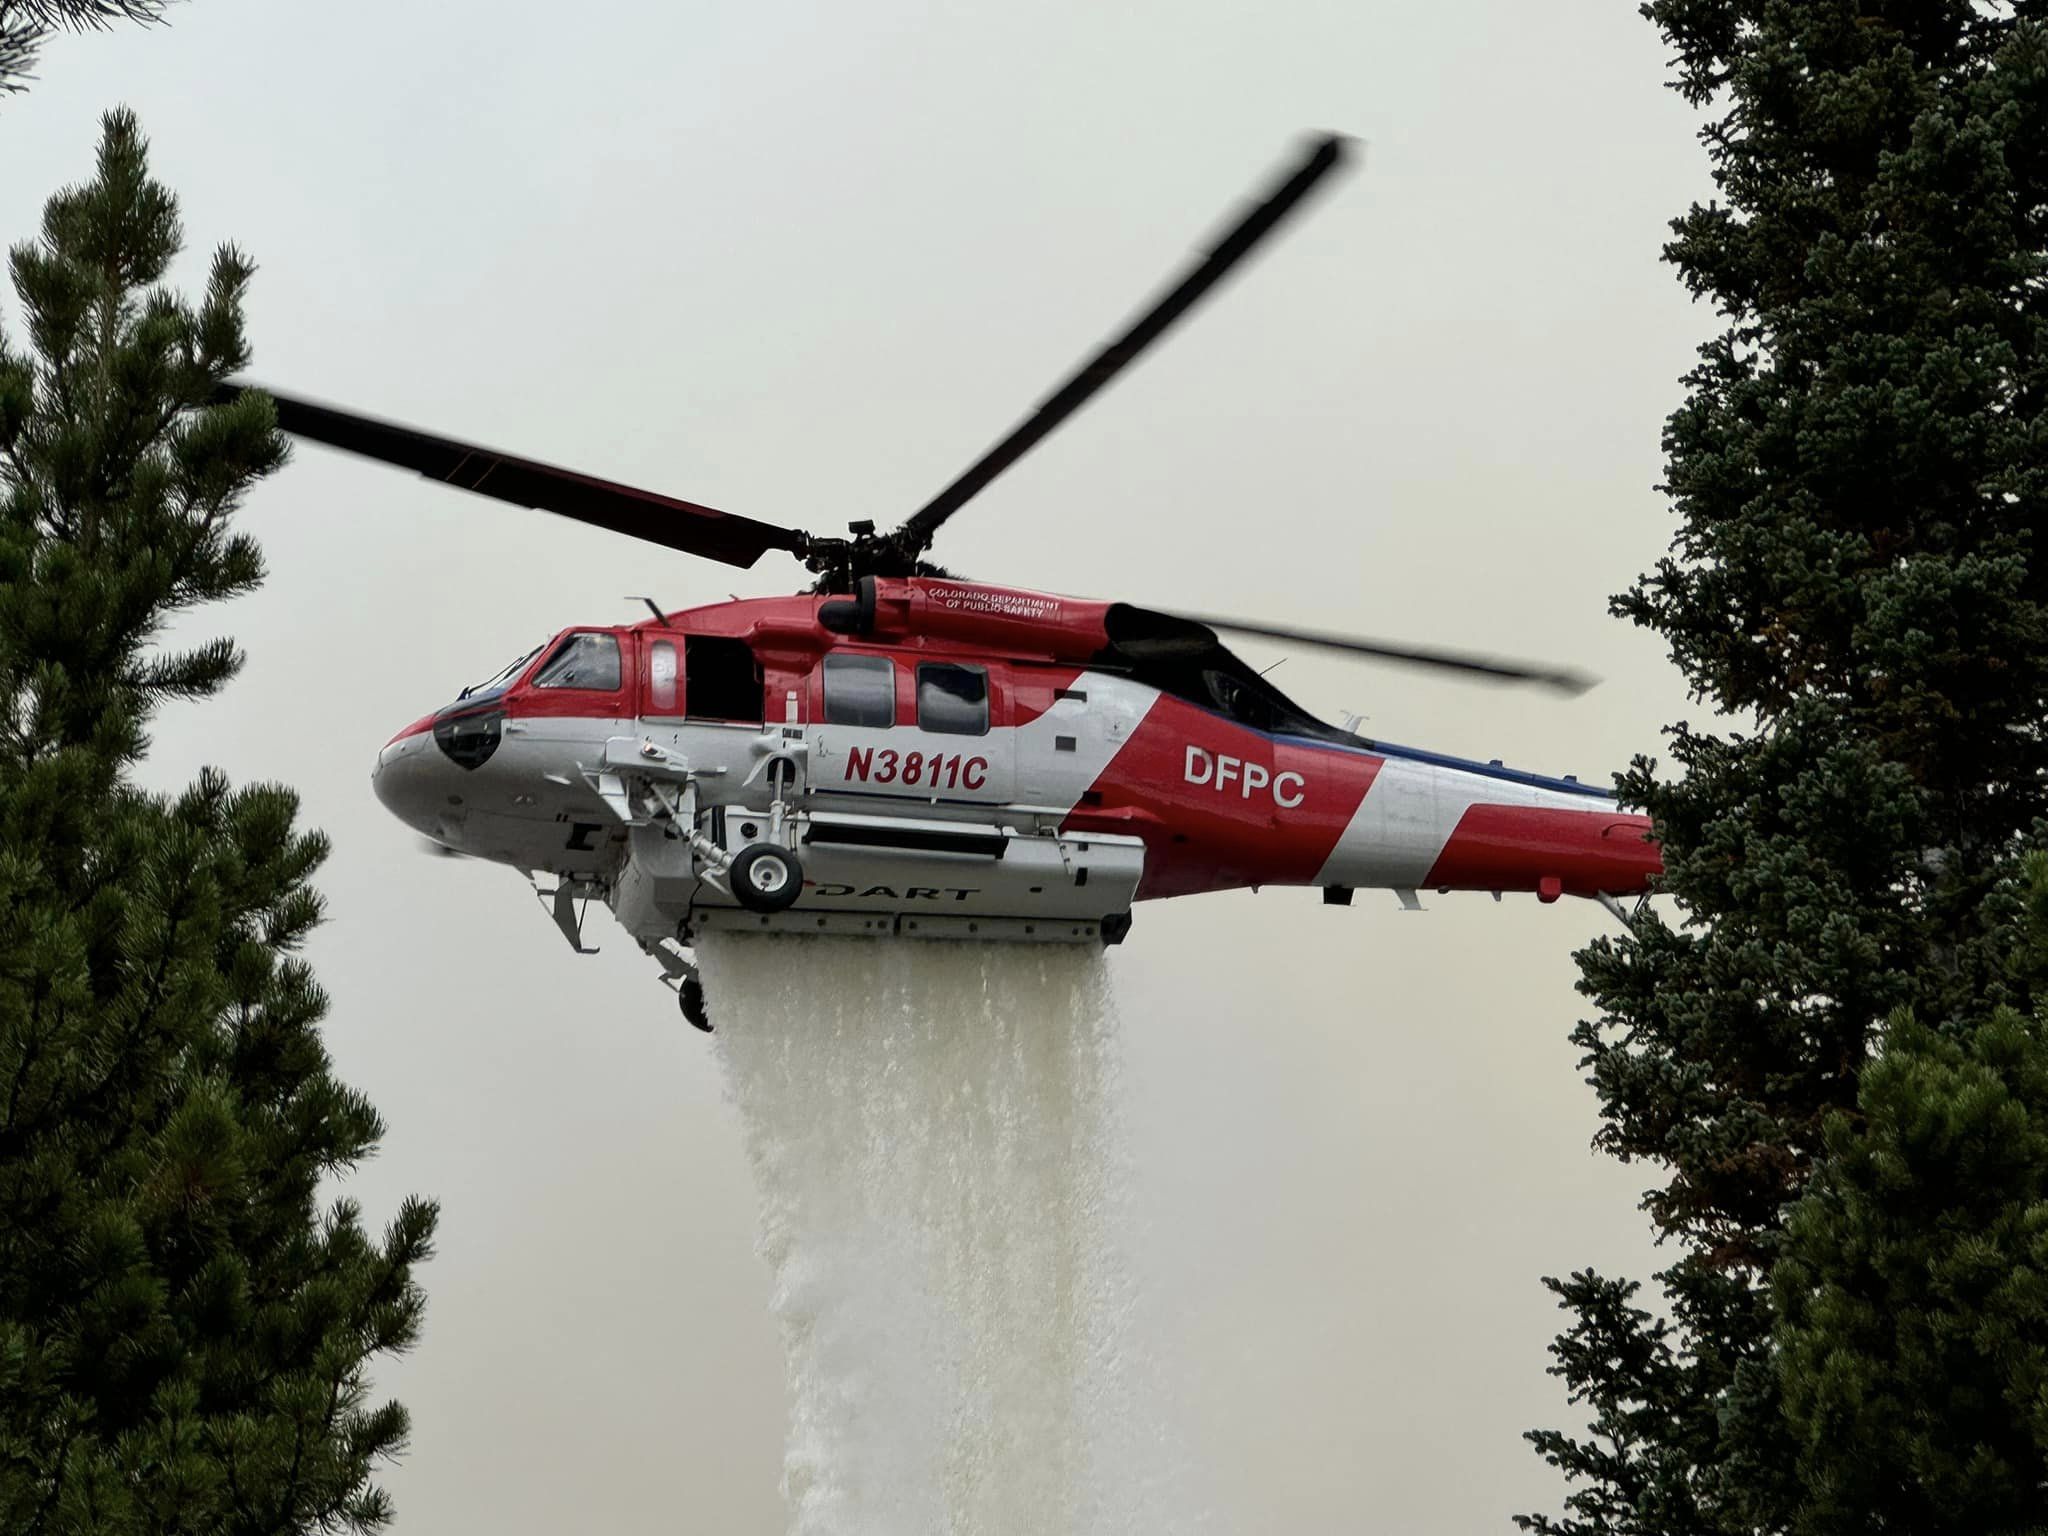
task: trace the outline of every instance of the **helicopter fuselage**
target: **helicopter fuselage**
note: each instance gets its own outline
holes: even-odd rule
[[[1361,889],[1510,892],[1616,899],[1641,894],[1661,863],[1647,823],[1593,787],[1369,740],[1314,720],[1195,624],[1130,607],[934,578],[869,578],[854,596],[742,599],[628,625],[567,630],[488,683],[406,728],[383,749],[372,779],[386,806],[444,848],[553,877],[556,921],[578,943],[569,903],[601,900],[649,951],[687,944],[708,928],[1067,942],[1121,940],[1135,901],[1247,887],[1320,886],[1336,902]],[[795,883],[765,893],[733,877],[758,844]]]

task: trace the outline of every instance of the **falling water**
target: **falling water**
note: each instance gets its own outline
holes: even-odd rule
[[[700,950],[727,1087],[739,1110],[761,1207],[761,1242],[789,1362],[792,1409],[783,1480],[796,1536],[968,1535],[1178,1529],[1162,1516],[1157,1405],[1138,1390],[1128,1327],[1131,1286],[1114,1244],[1124,1183],[1114,1128],[1115,1029],[1100,955],[1079,949],[714,936]]]

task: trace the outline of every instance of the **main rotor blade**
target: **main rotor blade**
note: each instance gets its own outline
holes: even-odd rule
[[[1325,631],[1302,629],[1199,615],[1178,615],[1217,630],[1325,649],[1408,665],[1457,671],[1507,682],[1536,684],[1577,696],[1597,685],[1598,679],[1587,674],[1508,659],[1440,649],[1410,647]]]
[[[938,529],[950,516],[1055,429],[1148,348],[1280,224],[1322,178],[1344,163],[1350,140],[1337,134],[1315,139],[1298,165],[1267,192],[1185,277],[1061,385],[1029,417],[902,525],[892,537],[903,554],[912,560],[929,548]]]
[[[804,533],[482,447],[250,384],[224,384],[220,398],[232,399],[246,389],[260,389],[275,401],[280,428],[298,437],[408,469],[426,477],[516,505],[543,510],[680,551],[743,567],[751,566],[766,550],[779,549],[801,554],[810,544]]]

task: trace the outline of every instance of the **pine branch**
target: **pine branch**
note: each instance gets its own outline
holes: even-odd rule
[[[67,30],[75,32],[108,28],[118,20],[153,23],[161,20],[169,0],[0,0],[0,18],[14,17],[45,30]]]
[[[149,25],[161,23],[170,0],[0,0],[0,95],[25,91],[46,38],[59,31],[75,33],[109,29],[119,20]]]
[[[24,20],[10,19],[4,11],[0,11],[0,95],[24,91],[40,52],[40,45],[46,34],[44,30]]]

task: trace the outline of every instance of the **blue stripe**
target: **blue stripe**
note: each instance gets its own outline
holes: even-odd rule
[[[1300,746],[1399,758],[1455,770],[1499,781],[1558,792],[1608,800],[1613,798],[1610,790],[1578,782],[1509,768],[1493,763],[1482,763],[1422,749],[1404,747],[1378,740],[1356,746],[1315,738],[1282,734],[1271,738]]]

